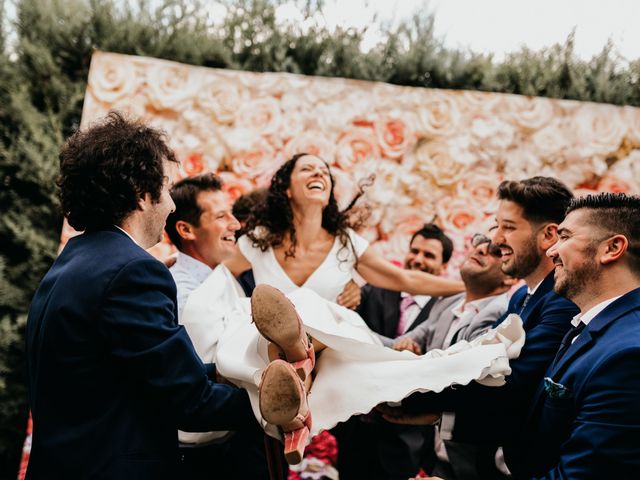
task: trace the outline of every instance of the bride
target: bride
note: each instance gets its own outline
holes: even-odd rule
[[[524,337],[520,324],[512,322],[470,344],[461,343],[444,352],[436,351],[421,357],[384,348],[378,338],[356,313],[333,302],[356,270],[370,284],[383,288],[433,296],[449,295],[462,291],[463,284],[419,271],[400,269],[376,254],[364,239],[355,233],[346,211],[339,211],[333,192],[334,182],[328,165],[318,157],[299,153],[283,164],[274,176],[265,201],[248,222],[248,234],[238,239],[239,255],[225,263],[234,276],[252,267],[257,286],[251,300],[251,314],[247,304],[238,299],[228,316],[235,317],[218,344],[216,364],[221,374],[234,383],[248,390],[255,414],[270,435],[284,435],[286,459],[293,464],[301,460],[308,437],[360,413],[367,413],[379,403],[399,400],[416,391],[440,390],[454,383],[463,384],[483,377],[487,383],[500,384],[502,375],[509,373],[507,357],[517,356]],[[207,295],[199,295],[200,301],[207,302]]]

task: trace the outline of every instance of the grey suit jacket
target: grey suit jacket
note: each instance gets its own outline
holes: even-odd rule
[[[451,325],[455,318],[452,309],[464,299],[465,293],[439,299],[434,305],[427,319],[420,325],[403,336],[410,338],[420,345],[425,352],[434,349],[443,349],[449,346],[444,344]],[[508,295],[504,293],[479,300],[479,312],[458,325],[454,337],[456,341],[463,340],[470,341],[492,328],[496,320],[506,311],[508,304]]]

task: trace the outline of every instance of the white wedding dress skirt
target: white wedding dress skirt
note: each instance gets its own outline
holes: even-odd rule
[[[356,414],[368,413],[377,405],[384,402],[398,402],[414,392],[439,391],[453,384],[463,385],[475,380],[488,385],[499,387],[510,372],[509,359],[517,358],[524,343],[525,337],[520,318],[514,314],[498,327],[471,342],[462,341],[445,350],[435,350],[419,356],[407,351],[399,352],[382,346],[379,340],[356,313],[324,299],[309,289],[302,288],[286,294],[295,306],[308,333],[328,347],[320,353],[316,366],[316,376],[308,398],[313,420],[312,436]],[[249,300],[238,298],[234,306],[228,305],[225,330],[218,342],[215,362],[219,372],[234,383],[248,391],[255,416],[271,436],[280,437],[276,428],[267,424],[261,417],[258,404],[258,389],[263,371],[268,364],[267,343],[251,322]],[[206,310],[212,311],[211,296]],[[207,301],[207,296],[202,296],[202,302]]]

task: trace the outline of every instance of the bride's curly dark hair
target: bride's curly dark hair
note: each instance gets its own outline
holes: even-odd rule
[[[282,244],[287,235],[291,244],[285,253],[285,259],[295,256],[296,242],[296,232],[293,223],[293,213],[287,191],[290,185],[292,172],[299,159],[310,154],[306,153],[298,153],[282,165],[273,176],[264,202],[253,210],[247,222],[247,235],[252,241],[254,246],[266,251],[270,247],[276,248]],[[350,247],[354,251],[348,233],[349,228],[356,230],[366,222],[366,215],[360,214],[354,215],[354,207],[359,198],[364,194],[364,189],[373,183],[374,175],[359,184],[359,191],[346,208],[341,211],[338,206],[334,193],[335,180],[327,163],[331,185],[328,205],[323,209],[322,218],[322,227],[332,235],[339,238],[343,248]]]

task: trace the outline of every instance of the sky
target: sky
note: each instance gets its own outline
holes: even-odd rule
[[[575,28],[575,49],[578,56],[586,60],[600,52],[609,39],[613,42],[617,52],[627,60],[640,59],[640,0],[431,0],[427,2],[423,0],[325,0],[322,14],[327,25],[332,27],[336,25],[362,27],[372,24],[373,18],[392,22],[411,16],[415,11],[425,10],[435,13],[435,29],[437,37],[444,40],[446,47],[468,49],[481,53],[492,53],[497,60],[503,59],[505,53],[516,51],[523,45],[535,50],[564,41]],[[295,18],[294,2],[283,4],[279,9],[282,18]],[[376,30],[369,28],[363,48],[369,48],[375,44],[379,34]]]
[[[517,51],[523,46],[537,50],[565,40],[575,28],[575,51],[578,56],[586,60],[599,53],[610,39],[613,43],[617,52],[626,60],[640,59],[640,0],[324,0],[322,11],[315,16],[315,20],[323,22],[332,29],[337,26],[362,28],[368,27],[363,46],[365,50],[375,45],[380,36],[375,19],[393,23],[410,16],[417,11],[435,12],[435,26],[436,36],[444,41],[446,47],[468,49],[480,53],[492,53],[496,60],[501,60],[506,53]],[[303,18],[297,9],[295,0],[278,6],[278,18],[283,22],[300,22]],[[204,0],[210,4],[210,12],[218,17],[225,12],[216,0]],[[12,1],[4,1],[8,16],[14,19],[15,11]],[[162,0],[151,0],[152,5]]]

